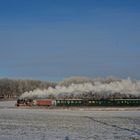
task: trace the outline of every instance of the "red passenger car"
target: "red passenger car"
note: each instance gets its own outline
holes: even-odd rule
[[[50,99],[39,99],[41,100],[36,100],[36,105],[39,106],[51,106],[52,104],[52,100]]]

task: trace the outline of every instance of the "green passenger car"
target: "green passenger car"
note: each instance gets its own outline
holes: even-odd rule
[[[140,106],[140,99],[114,99],[114,106]]]
[[[113,104],[112,100],[89,100],[87,104],[89,106],[113,106]]]
[[[82,106],[83,104],[83,100],[81,99],[64,99],[66,100],[62,99],[58,99],[60,100],[56,100],[55,103],[56,106]]]

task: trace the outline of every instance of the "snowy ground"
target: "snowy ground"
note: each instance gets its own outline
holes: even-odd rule
[[[63,110],[57,109],[53,110],[41,109],[20,109],[14,108],[15,102],[0,102],[0,140],[140,140],[140,111],[136,110],[126,111],[101,111],[93,110],[95,111],[89,110]]]

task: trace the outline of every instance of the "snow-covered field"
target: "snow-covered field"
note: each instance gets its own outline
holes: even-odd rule
[[[140,140],[140,111],[136,110],[126,111],[108,111],[86,110],[67,110],[57,109],[53,110],[43,109],[18,109],[14,107],[15,102],[0,102],[0,140],[106,140]]]

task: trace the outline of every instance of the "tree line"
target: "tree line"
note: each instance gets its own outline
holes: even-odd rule
[[[13,79],[3,78],[4,79],[0,79],[0,99],[14,99],[18,98],[21,94],[28,91],[32,91],[38,88],[39,89],[48,89],[48,87],[55,87],[56,83],[44,81],[36,80],[17,80]]]

